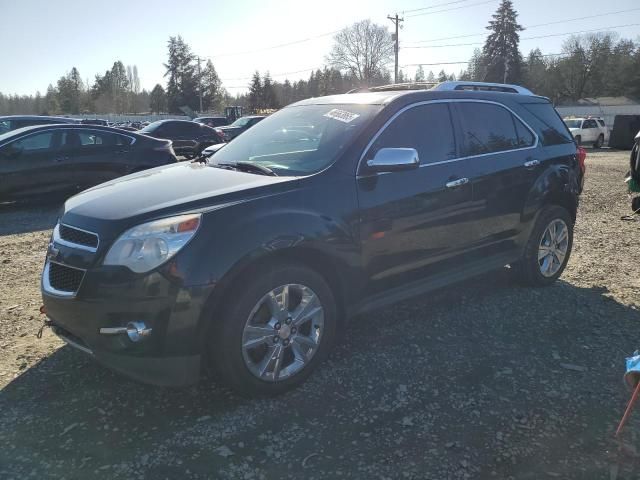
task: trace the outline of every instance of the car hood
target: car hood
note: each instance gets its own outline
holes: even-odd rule
[[[272,193],[271,186],[293,181],[296,177],[273,177],[216,168],[200,163],[188,163],[184,162],[147,170],[96,186],[68,199],[64,207],[64,222],[88,230],[99,232],[107,222],[120,229],[151,219],[189,211],[204,211],[217,208],[228,203],[236,203]]]
[[[239,130],[243,128],[239,126],[222,126],[220,127],[216,127],[216,128],[221,130],[224,131]]]

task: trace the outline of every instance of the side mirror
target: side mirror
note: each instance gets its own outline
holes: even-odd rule
[[[418,168],[420,163],[418,154],[416,150],[412,148],[383,148],[378,150],[374,157],[367,161],[367,166],[372,170],[376,172],[390,172]]]

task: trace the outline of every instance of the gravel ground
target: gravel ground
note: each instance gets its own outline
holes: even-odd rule
[[[244,400],[207,380],[189,389],[167,389],[142,385],[114,374],[65,346],[47,330],[39,341],[35,336],[40,323],[39,276],[51,227],[58,207],[0,210],[0,478],[204,478],[241,479],[276,478],[451,479],[638,478],[636,432],[640,431],[640,413],[636,412],[619,443],[612,436],[629,395],[622,382],[625,356],[639,346],[637,334],[640,321],[640,222],[619,220],[631,211],[622,178],[627,166],[628,152],[589,151],[587,182],[576,226],[574,252],[562,280],[548,289],[534,290],[513,285],[506,270],[354,320],[332,358],[302,387],[276,399]]]

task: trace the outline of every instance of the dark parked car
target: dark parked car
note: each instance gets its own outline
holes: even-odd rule
[[[101,119],[82,119],[80,124],[88,125],[92,125],[109,126],[109,124],[107,120]]]
[[[56,193],[73,193],[133,172],[177,162],[169,141],[159,140],[108,127],[58,124],[23,128],[0,135],[0,201],[9,201]]]
[[[222,135],[214,129],[203,124],[190,121],[180,120],[161,120],[152,123],[140,130],[139,133],[151,136],[157,138],[170,139],[173,143],[173,147],[177,155],[192,157],[199,155],[206,147],[223,141]]]
[[[571,253],[574,225],[584,170],[584,158],[550,101],[513,86],[514,93],[457,90],[458,83],[447,82],[427,91],[390,91],[311,98],[278,111],[217,152],[208,162],[183,163],[104,184],[67,200],[52,239],[42,277],[44,305],[55,332],[72,345],[124,374],[152,383],[177,385],[196,381],[203,365],[210,367],[228,384],[247,394],[283,392],[302,381],[326,356],[336,338],[344,333],[346,319],[509,264],[521,282],[534,286],[550,285],[561,275]]]
[[[201,123],[213,128],[223,126],[230,124],[227,118],[223,116],[208,116],[206,117],[199,117],[194,119],[193,122]]]
[[[224,141],[228,142],[258,123],[266,117],[264,116],[255,115],[253,116],[245,116],[238,119],[230,125],[223,127],[219,127],[218,130],[222,131],[224,135]]]
[[[22,116],[4,116],[0,117],[0,135],[10,131],[29,126],[39,125],[62,124],[79,124],[82,120],[65,117],[55,117],[31,115],[26,115]]]

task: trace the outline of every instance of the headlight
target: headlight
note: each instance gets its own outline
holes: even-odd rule
[[[125,266],[137,273],[147,272],[161,265],[172,257],[187,244],[197,231],[201,222],[201,214],[189,214],[162,219],[139,225],[128,230],[119,237],[111,247],[104,260],[104,265],[116,265]]]

